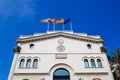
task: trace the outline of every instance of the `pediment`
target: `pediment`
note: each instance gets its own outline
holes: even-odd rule
[[[89,36],[85,35],[87,36],[83,35],[82,35],[74,33],[60,32],[56,32],[52,33],[48,33],[44,34],[36,35],[29,36],[20,38],[17,39],[17,43],[26,43],[30,42],[39,41],[43,40],[56,38],[61,37],[72,39],[77,40],[90,42],[95,43],[103,43],[104,42],[103,39],[99,38],[97,38]]]

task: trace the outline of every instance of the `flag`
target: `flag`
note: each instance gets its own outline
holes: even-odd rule
[[[66,24],[72,20],[70,18],[66,20],[65,19],[64,24]]]
[[[40,20],[40,22],[54,22],[54,18],[45,18],[47,19]]]
[[[64,23],[64,19],[62,17],[61,19],[55,20],[56,25],[57,24],[60,23]]]

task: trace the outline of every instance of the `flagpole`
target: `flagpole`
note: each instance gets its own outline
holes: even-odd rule
[[[55,19],[54,17],[53,29],[54,32],[55,30]]]
[[[64,22],[63,24],[63,32],[64,30]]]
[[[49,21],[48,23],[48,27],[47,32],[49,31]]]
[[[72,22],[70,20],[70,25],[71,31],[73,31],[72,28]]]
[[[63,32],[64,30],[64,17],[63,19]]]

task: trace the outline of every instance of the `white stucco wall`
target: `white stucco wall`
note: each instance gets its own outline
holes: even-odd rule
[[[58,45],[58,40],[60,39],[64,40],[64,43],[61,45],[64,45],[66,49],[65,50],[63,53],[100,53],[100,48],[102,45],[102,43],[92,43],[78,40],[70,39],[62,37],[57,37],[59,38],[48,39],[46,40],[33,42],[29,43],[20,44],[21,48],[22,48],[21,53],[58,53],[58,50],[57,52],[56,48],[59,44]],[[32,43],[35,45],[34,48],[35,49],[31,49],[30,50],[29,45]],[[90,43],[92,46],[91,50],[90,48],[89,50],[86,45]]]
[[[19,55],[19,58],[24,56],[25,58],[26,56],[26,60],[30,55],[32,60],[32,57],[38,56],[40,58],[38,68],[36,69],[31,68],[27,69],[27,68],[20,69],[19,66],[19,62],[20,60],[17,61],[17,64],[15,74],[20,74],[21,72],[21,74],[25,73],[28,75],[24,75],[18,76],[18,75],[14,77],[14,80],[20,80],[28,78],[28,79],[32,80],[36,79],[34,80],[40,80],[41,78],[45,78],[47,80],[53,80],[53,73],[56,69],[60,68],[64,68],[68,70],[70,72],[70,76],[71,80],[78,80],[79,78],[83,78],[85,80],[91,80],[95,78],[99,78],[103,80],[109,79],[107,80],[113,80],[109,66],[107,63],[106,55],[101,53],[102,54],[89,54],[90,55],[86,54],[67,54],[67,58],[65,59],[57,59],[55,58],[55,54],[36,54],[32,53],[34,54],[28,55],[29,54]],[[93,55],[96,59],[95,60],[98,58],[96,57],[102,57],[103,61],[102,59],[103,68],[86,68],[84,67],[84,63],[82,59],[84,56],[90,57],[92,56],[93,58]],[[19,79],[16,78],[20,77],[19,78]],[[28,74],[29,72],[29,76]]]
[[[79,78],[83,78],[83,80],[91,80],[95,78],[99,78],[102,80],[106,80],[106,79],[110,80],[114,80],[113,79],[108,62],[107,58],[105,53],[101,53],[100,48],[100,47],[104,45],[101,43],[94,43],[83,41],[72,39],[62,37],[58,37],[56,38],[43,40],[41,41],[31,42],[35,45],[34,48],[30,49],[29,46],[32,43],[21,43],[17,44],[23,49],[21,49],[21,53],[19,53],[17,57],[16,66],[13,67],[15,68],[14,71],[13,80],[21,80],[25,79],[34,80],[39,80],[43,78],[45,78],[45,80],[53,80],[53,73],[56,69],[60,68],[64,68],[68,70],[70,73],[70,80],[79,80]],[[32,68],[32,66],[31,64],[31,68],[26,68],[24,64],[24,68],[19,68],[19,64],[21,59],[25,59],[26,60],[30,59],[33,61],[36,57],[39,61],[38,66],[38,68]],[[92,67],[86,68],[85,68],[84,64],[84,60],[86,57],[89,61],[89,65],[90,63],[90,59],[94,59],[95,61],[98,59],[101,59],[103,66],[102,68],[98,68],[97,63],[97,61],[96,64],[96,68],[90,68]],[[64,43],[60,45],[63,45],[65,46],[65,51],[63,52],[58,52],[56,48],[61,44],[58,43],[59,38],[60,39],[64,40]],[[88,44],[90,44],[92,45],[91,49],[88,49],[86,45]],[[9,80],[11,80],[10,78]],[[59,54],[61,55],[58,55]],[[59,59],[60,58],[62,59]]]
[[[37,54],[33,53],[33,54],[31,53],[30,55],[26,54],[19,54],[19,58],[17,62],[16,70],[15,73],[49,73],[49,71],[54,65],[59,64],[63,64],[63,63],[68,65],[72,67],[73,68],[75,73],[92,73],[90,72],[94,73],[98,72],[99,73],[103,72],[105,73],[109,71],[108,66],[109,68],[109,65],[105,65],[107,62],[105,55],[106,54],[93,54],[95,53],[91,54],[87,54],[89,53],[83,54],[77,54],[79,53],[75,54],[67,54],[66,53],[67,57],[66,59],[56,59],[56,54]],[[24,56],[26,60],[29,59],[31,59],[37,56],[38,58],[39,56],[39,63],[38,67],[39,65],[38,69],[30,68],[26,69],[28,68],[24,69],[26,68],[20,69],[19,67],[19,63],[21,59],[20,58],[22,57]],[[91,59],[98,60],[96,59],[101,59],[103,66],[103,68],[84,68],[84,60],[82,58],[84,57],[89,57],[89,61]],[[102,58],[97,58],[97,57],[101,57]],[[59,52],[58,54],[60,54]],[[93,57],[95,58],[92,58]],[[97,65],[97,62],[96,63]]]

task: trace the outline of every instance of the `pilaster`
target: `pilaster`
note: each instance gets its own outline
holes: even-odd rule
[[[16,67],[17,61],[19,54],[20,53],[15,52],[13,60],[11,67],[10,74],[9,72],[8,80],[13,80],[14,72]]]

